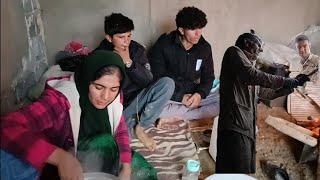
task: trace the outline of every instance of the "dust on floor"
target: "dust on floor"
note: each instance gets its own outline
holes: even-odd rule
[[[257,136],[257,170],[254,176],[258,179],[268,179],[266,175],[262,172],[259,161],[263,159],[274,161],[276,165],[283,164],[287,171],[291,179],[298,180],[312,180],[317,178],[315,176],[316,172],[316,164],[300,164],[295,160],[299,158],[303,144],[274,129],[274,128],[268,125],[264,122],[267,116],[270,115],[284,119],[293,122],[295,121],[286,113],[285,109],[281,107],[277,107],[269,108],[262,104],[258,104],[258,115],[257,122],[259,130]]]
[[[270,108],[262,104],[258,104],[258,115],[257,122],[259,130],[257,136],[257,142],[256,146],[257,154],[257,159],[256,164],[257,166],[256,173],[252,175],[254,177],[260,180],[268,179],[267,175],[263,173],[260,164],[260,160],[270,160],[273,164],[278,165],[282,164],[287,171],[291,179],[296,180],[312,180],[316,179],[316,164],[300,164],[295,160],[299,158],[303,144],[274,129],[274,128],[268,125],[264,122],[267,116],[270,115],[284,119],[292,122],[294,121],[286,112],[284,108],[280,107],[276,107]],[[202,168],[201,177],[200,179],[203,179],[210,175],[214,173],[215,163],[208,152],[208,150],[201,150],[199,156]],[[199,135],[203,132],[194,132]]]

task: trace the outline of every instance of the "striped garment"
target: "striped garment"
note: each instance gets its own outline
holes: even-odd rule
[[[28,162],[41,172],[48,158],[54,150],[58,147],[68,151],[74,149],[74,143],[69,114],[70,105],[65,96],[59,92],[47,85],[45,90],[39,100],[5,116],[1,117],[1,149],[5,150]],[[126,163],[131,163],[131,152],[129,144],[128,130],[123,117],[122,116],[118,127],[114,136],[119,147],[121,162]]]
[[[156,128],[152,127],[145,130],[153,137],[156,142],[157,147],[154,152],[150,151],[137,139],[132,139],[131,144],[132,149],[133,149],[142,155],[157,171],[157,176],[159,180],[180,180],[183,172],[183,167],[188,159],[199,160],[196,147],[192,139],[191,134],[187,129],[187,123],[180,123],[178,129],[172,130],[160,130]]]

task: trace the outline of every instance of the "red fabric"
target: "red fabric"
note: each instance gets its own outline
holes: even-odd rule
[[[120,159],[122,163],[131,163],[131,148],[130,148],[128,132],[127,125],[126,125],[124,117],[122,115],[120,122],[120,123],[116,131],[115,138],[117,143],[118,143],[120,154]]]
[[[77,53],[83,55],[88,55],[92,50],[85,46],[80,42],[75,41],[71,41],[66,45],[65,50],[66,51],[67,51],[71,53]]]
[[[70,105],[67,99],[63,94],[48,86],[47,87],[38,101],[26,106],[15,112],[13,112],[1,118],[1,148],[30,163],[41,172],[42,169],[48,158],[54,150],[58,147],[68,150],[69,148],[74,146],[70,121],[69,112]],[[118,144],[120,152],[120,157],[122,162],[131,163],[131,152],[129,144],[128,130],[123,117],[122,117],[119,125],[116,131],[115,138]]]
[[[56,149],[55,145],[51,143],[45,134],[55,125],[53,119],[61,119],[68,111],[69,105],[65,98],[61,94],[51,89],[49,89],[44,92],[42,96],[38,101],[5,116],[1,118],[1,148],[9,152],[14,154],[20,158],[26,160],[39,170],[41,170],[51,153]]]
[[[129,139],[128,130],[127,126],[125,122],[124,116],[122,114],[120,122],[115,134],[115,138],[117,143],[118,143],[120,154],[120,159],[122,163],[131,163],[131,157],[132,159],[131,152],[131,151]],[[123,102],[123,95],[121,92],[120,96],[120,100],[122,104]]]

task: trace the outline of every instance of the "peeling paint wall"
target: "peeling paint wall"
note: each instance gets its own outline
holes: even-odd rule
[[[79,40],[90,47],[95,48],[100,41],[104,38],[104,16],[112,13],[113,12],[119,12],[124,14],[131,18],[134,22],[135,30],[133,33],[134,39],[146,45],[150,44],[152,38],[150,33],[151,27],[149,26],[150,20],[150,0],[93,0],[89,1],[83,0],[57,0],[53,1],[43,0],[39,0],[42,11],[42,16],[45,29],[46,43],[48,51],[48,63],[53,65],[56,52],[64,49],[65,45],[71,40]]]
[[[24,103],[26,99],[26,95],[29,88],[36,83],[48,66],[44,38],[44,32],[40,12],[40,6],[37,0],[5,0],[1,2],[1,37],[4,39],[1,39],[1,114],[3,114],[18,107]]]

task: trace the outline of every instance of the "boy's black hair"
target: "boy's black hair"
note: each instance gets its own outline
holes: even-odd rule
[[[302,34],[303,35],[298,35],[295,39],[296,44],[297,43],[301,41],[306,41],[304,40],[309,41],[310,41],[308,37],[307,36]]]
[[[261,38],[256,35],[254,30],[252,29],[251,28],[250,33],[244,33],[240,35],[236,41],[235,46],[239,47],[240,49],[244,49],[245,47],[245,45],[248,41],[252,43],[255,43],[261,46],[263,42],[262,42]]]
[[[205,27],[207,23],[206,15],[204,12],[197,8],[192,6],[193,7],[185,7],[179,11],[177,15],[176,16],[176,20],[175,18],[177,28],[181,27],[182,28],[194,30],[194,29],[201,28]]]
[[[105,16],[104,27],[105,34],[112,36],[115,34],[120,33],[125,33],[134,30],[134,25],[132,20],[125,16],[120,13],[112,13],[111,15],[107,16]]]

